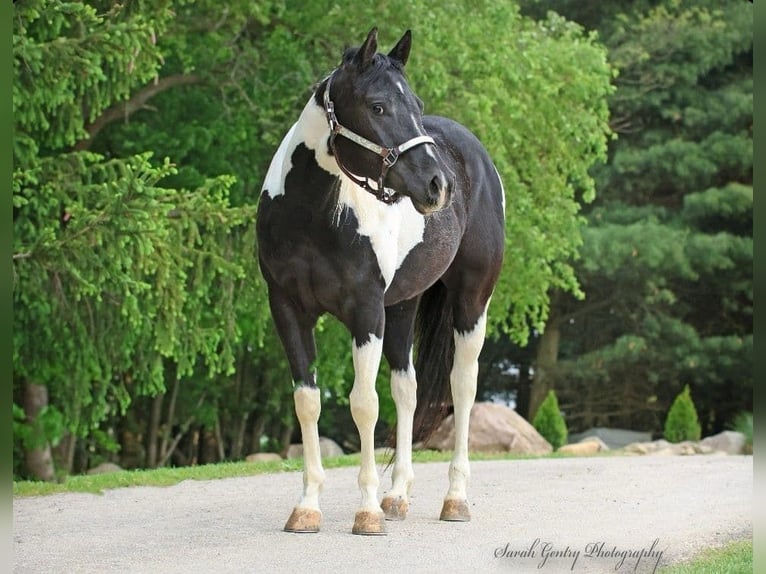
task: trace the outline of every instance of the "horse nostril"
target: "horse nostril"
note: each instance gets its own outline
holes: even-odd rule
[[[440,172],[432,178],[429,184],[428,193],[429,200],[434,206],[443,201],[446,194],[446,189],[447,187],[446,180]]]

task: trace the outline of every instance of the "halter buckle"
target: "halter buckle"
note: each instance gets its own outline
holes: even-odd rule
[[[330,99],[325,98],[325,110],[327,119],[331,132],[335,133],[339,130],[340,125],[337,119],[334,109],[334,104]]]
[[[396,162],[399,156],[399,151],[395,148],[388,148],[386,151],[388,152],[387,155],[383,157],[383,162],[387,168],[392,167]]]

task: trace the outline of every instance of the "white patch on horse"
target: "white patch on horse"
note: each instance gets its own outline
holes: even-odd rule
[[[265,194],[272,198],[284,194],[284,184],[286,176],[292,167],[292,154],[300,141],[293,137],[296,131],[297,122],[289,130],[281,142],[270,164],[262,189],[262,194]]]
[[[392,205],[386,205],[356,184],[341,172],[333,156],[327,153],[330,132],[324,111],[312,98],[298,120],[296,138],[314,152],[318,165],[327,172],[341,178],[338,207],[338,217],[344,207],[353,212],[358,221],[358,234],[369,238],[387,289],[392,282],[395,274],[411,250],[422,242],[425,228],[425,218],[415,210],[410,199],[406,197]]]

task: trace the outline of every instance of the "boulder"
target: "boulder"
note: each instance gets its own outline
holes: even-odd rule
[[[714,450],[724,452],[731,455],[745,454],[747,441],[746,436],[742,433],[728,430],[702,439],[701,444],[710,447]]]
[[[521,454],[544,455],[552,452],[552,447],[536,430],[532,425],[512,409],[504,405],[486,402],[479,402],[474,404],[470,414],[468,447],[471,452],[507,452]],[[425,443],[424,448],[444,451],[453,450],[455,437],[454,416],[449,414]]]
[[[593,455],[599,452],[608,451],[609,447],[600,439],[597,437],[587,437],[578,442],[561,446],[557,451],[558,453],[580,456],[588,456]]]
[[[319,439],[320,453],[322,458],[341,456],[345,453],[342,448],[334,441],[326,437],[320,437]],[[286,454],[286,458],[289,459],[301,458],[303,455],[303,444],[291,444],[288,448]]]
[[[245,459],[246,462],[262,462],[281,461],[282,457],[276,453],[264,452],[266,453],[256,453],[248,455]]]

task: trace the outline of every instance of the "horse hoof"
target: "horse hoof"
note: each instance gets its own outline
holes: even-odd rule
[[[400,521],[406,518],[408,510],[408,501],[400,496],[398,497],[386,497],[382,500],[381,505],[382,510],[384,511],[386,520],[395,520]]]
[[[447,521],[467,522],[471,519],[468,505],[466,500],[448,499],[444,501],[440,517],[440,520]]]
[[[386,535],[384,516],[383,512],[378,513],[370,511],[358,511],[355,515],[355,519],[352,531],[353,534],[375,536]]]
[[[319,510],[298,508],[294,508],[284,528],[284,531],[298,533],[313,533],[318,532],[321,518],[321,513]]]

